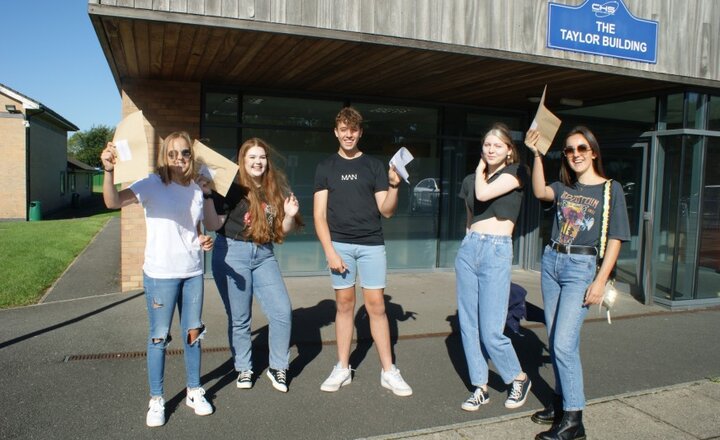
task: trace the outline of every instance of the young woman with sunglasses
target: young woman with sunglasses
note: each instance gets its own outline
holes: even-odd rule
[[[488,357],[492,360],[504,382],[510,386],[505,406],[512,409],[522,406],[526,401],[531,385],[530,379],[522,370],[510,339],[503,334],[507,314],[511,283],[511,269],[513,256],[512,235],[520,210],[525,186],[528,179],[526,166],[519,164],[518,152],[513,142],[508,128],[502,124],[495,124],[486,134],[483,140],[482,155],[474,174],[470,174],[464,180],[459,195],[465,202],[467,214],[467,234],[462,242],[455,261],[456,289],[460,330],[471,382],[476,389],[460,407],[465,411],[475,411],[489,401],[488,387]]]
[[[542,201],[553,202],[556,207],[550,244],[545,247],[542,259],[541,284],[550,354],[555,376],[555,394],[552,404],[532,415],[532,421],[541,424],[552,424],[551,430],[536,435],[539,440],[564,439],[586,439],[581,414],[585,406],[582,370],[579,348],[581,327],[590,305],[602,303],[605,285],[617,260],[622,242],[630,239],[628,216],[622,186],[616,180],[611,183],[606,251],[602,262],[598,261],[598,246],[600,241],[606,177],[603,168],[599,145],[593,133],[587,127],[579,126],[572,129],[565,138],[559,181],[546,185],[542,158],[536,147],[540,134],[534,130],[527,131],[525,143],[534,155],[532,177],[533,194]]]
[[[145,423],[151,427],[162,426],[165,422],[163,391],[165,352],[171,340],[170,329],[175,308],[177,307],[182,327],[187,390],[186,403],[198,415],[212,415],[213,409],[203,396],[205,392],[200,383],[201,341],[206,329],[201,319],[203,300],[203,275],[202,252],[211,250],[213,246],[211,237],[201,234],[199,224],[203,217],[203,201],[201,189],[194,181],[196,176],[191,139],[186,132],[175,132],[168,135],[161,144],[157,161],[156,172],[120,191],[113,185],[113,175],[117,156],[114,144],[110,142],[100,156],[105,172],[103,187],[104,202],[108,208],[116,209],[136,203],[143,204],[146,224],[146,240],[143,270],[143,283],[149,321],[149,334],[147,344],[147,366],[151,397]]]
[[[292,307],[274,252],[274,243],[282,243],[287,233],[303,225],[299,212],[299,202],[289,188],[284,173],[275,166],[272,159],[276,154],[269,144],[258,138],[250,138],[238,148],[239,175],[225,197],[213,192],[206,179],[199,179],[206,201],[204,207],[206,228],[217,232],[212,261],[214,279],[228,315],[228,335],[238,376],[236,382],[237,389],[250,389],[253,385],[253,368],[251,354],[251,317],[253,296],[257,297],[269,323],[269,367],[266,373],[276,391],[288,392],[287,372],[289,365],[289,350]]]

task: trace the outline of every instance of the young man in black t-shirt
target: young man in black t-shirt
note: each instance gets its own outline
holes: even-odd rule
[[[362,115],[351,107],[345,107],[337,115],[334,133],[339,143],[338,151],[318,165],[315,178],[313,215],[316,232],[325,253],[336,295],[336,337],[338,349],[338,361],[329,377],[321,384],[321,391],[335,392],[342,386],[350,384],[352,377],[349,361],[354,322],[355,302],[355,279],[359,271],[365,306],[370,320],[370,329],[382,364],[381,385],[400,397],[412,395],[412,390],[393,363],[388,320],[385,312],[384,291],[386,280],[386,257],[380,215],[390,219],[397,207],[400,178],[392,166],[386,175],[384,164],[379,160],[363,154],[357,147],[362,134]]]

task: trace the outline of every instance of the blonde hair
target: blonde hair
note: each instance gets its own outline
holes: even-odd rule
[[[508,165],[515,163],[519,163],[519,157],[518,150],[513,141],[510,133],[510,129],[503,123],[496,122],[484,136],[483,139],[483,144],[487,138],[492,135],[498,137],[501,141],[507,145],[511,153],[505,160],[505,164]],[[485,173],[489,172],[486,167]]]
[[[194,157],[193,143],[189,135],[186,131],[177,131],[171,133],[164,138],[159,150],[156,166],[156,171],[165,185],[171,184],[172,178],[172,174],[170,170],[168,159],[168,153],[169,147],[174,140],[179,139],[185,140],[191,153],[189,160],[189,167],[183,174],[180,179],[180,184],[187,185],[197,177],[196,167]]]

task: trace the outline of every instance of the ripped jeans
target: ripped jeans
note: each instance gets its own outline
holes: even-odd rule
[[[200,341],[204,334],[204,326],[201,320],[203,301],[203,275],[198,275],[193,277],[181,279],[166,279],[152,278],[143,273],[143,279],[149,322],[149,333],[147,345],[147,362],[148,378],[151,396],[162,396],[163,392],[165,357],[167,347],[171,339],[170,332],[175,307],[177,305],[184,344],[184,353],[187,387],[192,388],[200,387],[201,347]],[[201,333],[190,345],[188,332],[193,329],[202,329]]]

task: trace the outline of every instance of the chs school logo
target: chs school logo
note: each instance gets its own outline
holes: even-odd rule
[[[345,174],[340,176],[342,181],[345,181],[358,180],[358,175],[356,174]]]
[[[603,18],[609,16],[614,15],[618,8],[618,1],[610,1],[603,4],[595,3],[591,5],[592,12],[594,12],[596,17]]]

